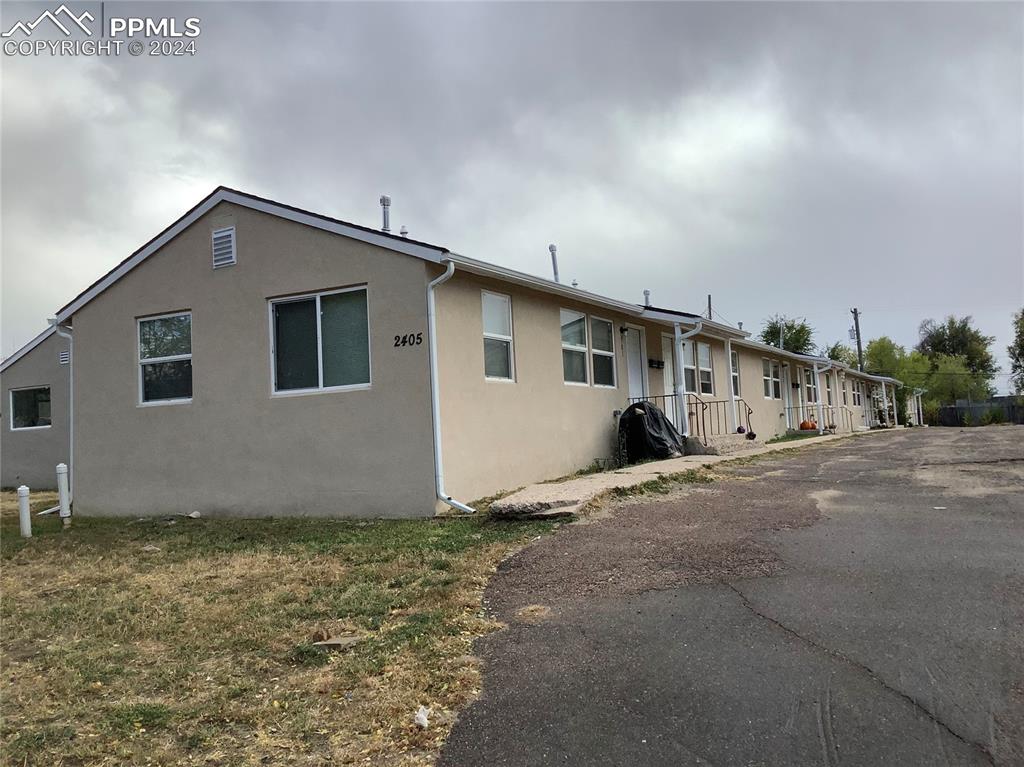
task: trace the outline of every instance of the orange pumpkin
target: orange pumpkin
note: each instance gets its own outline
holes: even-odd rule
[[[799,426],[800,430],[817,430],[817,424],[812,420],[803,420]]]

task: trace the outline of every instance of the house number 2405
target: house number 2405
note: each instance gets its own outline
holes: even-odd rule
[[[415,346],[420,345],[423,340],[423,332],[411,333],[403,335],[394,335],[394,347]]]

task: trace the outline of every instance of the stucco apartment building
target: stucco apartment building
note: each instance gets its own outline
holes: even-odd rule
[[[466,511],[472,499],[568,473],[614,454],[618,415],[632,400],[651,399],[694,439],[711,444],[743,427],[766,439],[809,418],[845,430],[871,426],[878,416],[867,392],[894,385],[820,359],[791,354],[754,342],[744,331],[687,313],[627,303],[453,253],[444,248],[340,221],[226,188],[218,189],[57,313],[57,330],[72,337],[73,434],[69,436],[75,514],[131,515],[199,511],[205,514],[411,517],[431,515],[448,505]]]
[[[52,325],[0,364],[0,391],[3,395],[0,405],[0,487],[14,487],[24,484],[40,489],[56,488],[56,464],[69,462],[70,394],[70,355],[69,340],[58,335]]]

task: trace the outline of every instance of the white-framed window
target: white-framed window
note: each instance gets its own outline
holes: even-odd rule
[[[730,355],[731,375],[731,382],[733,395],[737,397],[741,397],[739,356],[738,351],[732,350]]]
[[[481,290],[483,330],[484,362],[485,378],[491,380],[514,381],[514,358],[512,313],[510,296]]]
[[[818,399],[818,391],[816,378],[814,374],[814,370],[810,368],[804,368],[805,388],[806,403],[817,403]]]
[[[695,353],[693,341],[683,340],[683,349],[682,362],[684,377],[684,391],[688,393],[697,393],[697,369],[695,363]]]
[[[699,389],[701,394],[714,395],[712,358],[711,345],[699,341],[696,345]]]
[[[271,300],[270,305],[272,337],[273,392],[289,394],[364,388],[371,384],[367,287],[354,287]],[[418,338],[418,334],[410,334],[410,338]]]
[[[588,339],[586,315],[572,310],[560,309],[560,316],[562,356],[563,364],[563,379],[566,384],[585,385],[589,384],[587,357]]]
[[[856,406],[861,406],[863,401],[862,396],[863,391],[862,386],[862,382],[858,380],[852,381],[852,390],[853,404]]]
[[[782,399],[781,372],[781,367],[779,362],[773,361],[763,357],[763,388],[764,398],[769,399]]]
[[[9,390],[10,402],[10,430],[26,430],[50,428],[51,424],[51,409],[50,386],[34,386],[17,388]]]
[[[614,326],[612,322],[598,317],[591,317],[590,324],[592,378],[594,386],[599,387],[615,388],[617,384],[616,377],[616,365],[614,341]]]
[[[826,393],[826,401],[828,406],[834,406],[834,397],[833,390],[832,375],[829,371],[824,374]]]
[[[137,319],[137,335],[139,370],[139,400],[141,404],[166,404],[190,402],[193,394],[191,333],[192,327],[192,314],[188,311]]]
[[[843,406],[849,406],[847,380],[843,375],[839,383],[842,395]]]

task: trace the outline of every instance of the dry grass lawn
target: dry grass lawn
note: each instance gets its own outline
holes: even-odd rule
[[[473,638],[495,628],[479,608],[482,589],[497,563],[512,549],[553,526],[549,523],[499,523],[482,518],[429,521],[78,519],[64,532],[57,517],[33,518],[35,536],[26,543],[19,537],[14,493],[3,492],[0,514],[2,648],[0,699],[3,765],[174,765],[363,764],[414,765],[431,763],[457,710],[477,693],[478,667],[470,652]],[[325,651],[312,642],[342,633],[359,637],[358,643],[345,650]],[[413,722],[419,705],[431,708],[430,725],[423,730]],[[54,504],[50,497],[38,499],[37,510]]]

